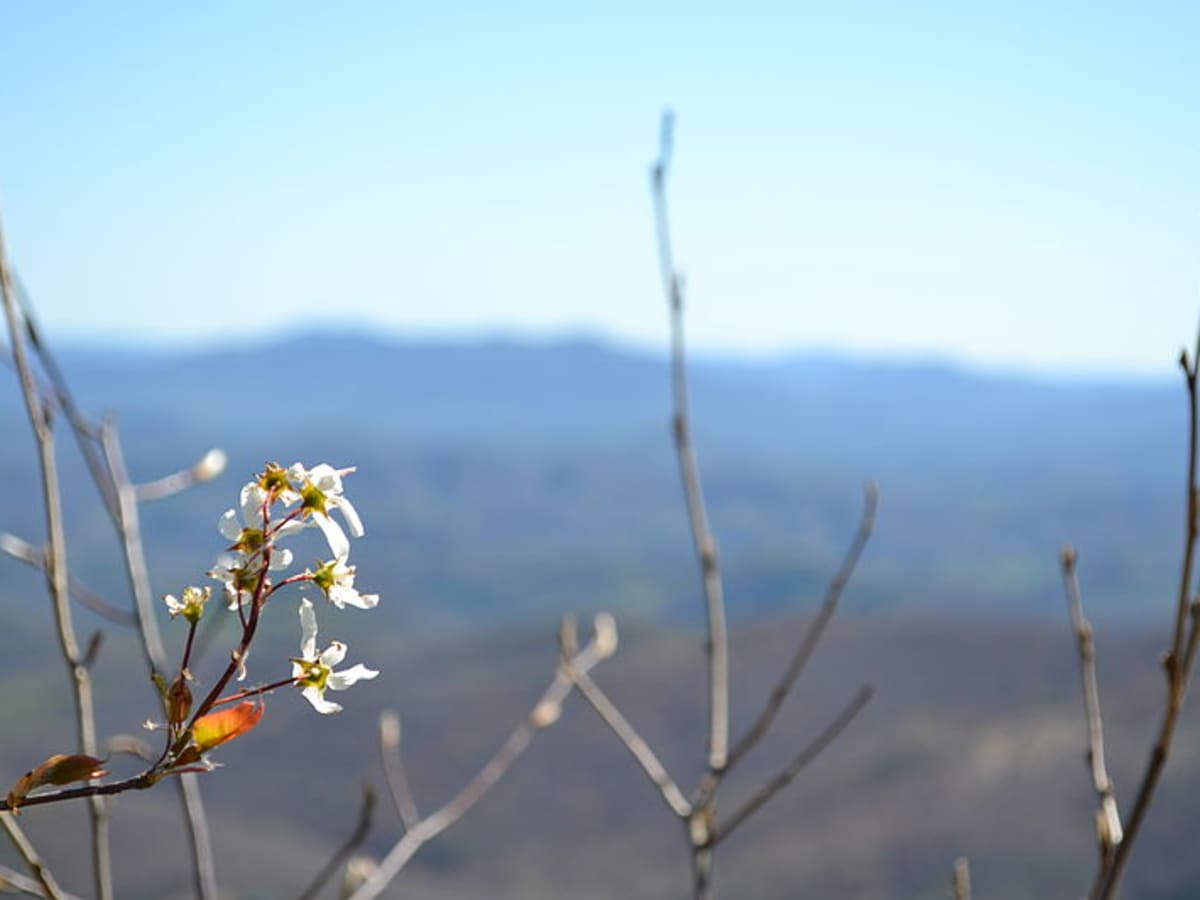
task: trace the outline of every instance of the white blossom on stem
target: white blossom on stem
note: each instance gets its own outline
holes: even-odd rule
[[[316,647],[317,625],[312,603],[306,598],[301,600],[299,611],[302,631],[301,656],[293,659],[293,675],[304,696],[319,713],[326,714],[342,711],[339,704],[324,699],[325,690],[343,691],[359,681],[375,678],[379,673],[360,664],[338,673],[332,670],[345,659],[347,649],[345,644],[335,641],[318,654]]]

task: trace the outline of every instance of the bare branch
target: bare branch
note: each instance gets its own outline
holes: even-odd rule
[[[651,168],[651,178],[660,266],[671,321],[671,361],[673,404],[672,427],[695,550],[700,566],[706,605],[708,634],[705,646],[709,672],[709,717],[708,764],[711,771],[723,771],[727,760],[729,721],[727,632],[723,583],[716,541],[710,529],[697,458],[692,440],[683,317],[684,293],[682,279],[675,267],[672,254],[666,188],[672,152],[674,117],[668,110],[661,119],[659,158]]]
[[[43,502],[47,520],[48,552],[47,582],[54,608],[61,653],[67,668],[75,704],[77,726],[81,751],[88,756],[96,756],[95,719],[90,675],[83,662],[75,635],[71,612],[65,536],[62,518],[61,498],[51,414],[42,402],[26,351],[23,325],[28,324],[19,311],[0,228],[0,291],[14,359],[18,372],[27,412],[37,445],[41,475]],[[107,812],[102,799],[93,796],[89,804],[96,893],[99,900],[109,900],[112,896],[111,860],[109,850]]]
[[[18,892],[39,897],[48,897],[47,893],[38,881],[20,873],[4,865],[0,865],[0,893],[9,888],[11,888]],[[79,900],[75,895],[60,893],[64,900]]]
[[[63,411],[75,437],[79,448],[108,513],[115,520],[117,513],[115,487],[108,478],[96,445],[100,430],[81,412],[49,346],[43,338],[31,305],[24,291],[17,290],[13,292],[19,304],[27,338],[51,383],[51,395],[53,403]]]
[[[1116,847],[1124,838],[1113,785],[1106,768],[1101,707],[1096,672],[1093,630],[1083,611],[1077,571],[1077,553],[1074,547],[1068,545],[1061,550],[1060,561],[1071,621],[1076,637],[1080,661],[1083,698],[1088,734],[1088,747],[1086,755],[1098,801],[1095,820],[1101,871],[1109,865]]]
[[[390,708],[381,712],[379,725],[380,741],[380,756],[390,794],[405,829],[411,829],[419,822],[420,816],[403,761],[400,747],[401,741],[401,721],[398,713]]]
[[[370,900],[380,895],[423,844],[453,825],[480,800],[503,776],[540,730],[556,721],[561,705],[573,684],[564,672],[565,666],[560,664],[552,681],[526,718],[513,731],[483,768],[449,801],[436,811],[413,825],[393,847],[370,876],[354,892],[348,900]],[[610,656],[616,647],[616,638],[611,616],[602,613],[596,620],[596,634],[588,646],[571,660],[572,670],[584,675],[600,661]]]
[[[148,483],[136,485],[135,495],[138,502],[145,502],[157,500],[172,496],[196,485],[214,479],[223,472],[227,463],[227,457],[224,451],[218,448],[210,450],[193,466]]]
[[[1126,823],[1124,839],[1118,844],[1108,867],[1101,865],[1093,900],[1108,900],[1116,896],[1132,848],[1161,780],[1184,702],[1200,639],[1200,610],[1193,595],[1193,575],[1198,533],[1198,498],[1200,491],[1197,480],[1198,430],[1200,426],[1200,394],[1197,383],[1197,368],[1200,364],[1200,332],[1198,332],[1195,356],[1190,360],[1185,350],[1180,357],[1188,397],[1189,433],[1186,495],[1187,509],[1184,547],[1177,598],[1177,609],[1170,647],[1164,661],[1167,684],[1167,695],[1162,720]]]
[[[658,790],[663,800],[676,816],[686,820],[692,813],[692,807],[650,747],[590,676],[570,663],[564,654],[563,667],[567,675],[633,757],[643,771]]]
[[[337,850],[297,900],[314,900],[328,881],[364,841],[372,826],[376,801],[376,792],[368,785],[364,785],[363,798],[356,826],[344,843]]]
[[[0,812],[0,826],[4,827],[16,849],[29,868],[34,877],[35,884],[41,888],[36,893],[55,900],[66,900],[67,895],[62,892],[50,870],[45,866],[36,850],[17,822],[13,814],[9,812]],[[13,883],[17,884],[16,880],[9,878]]]
[[[110,603],[71,575],[69,579],[69,592],[76,601],[93,612],[111,622],[126,627],[132,627],[137,623],[133,614]],[[6,532],[0,534],[0,551],[13,558],[46,572],[47,564],[45,553],[17,536]]]
[[[141,535],[137,492],[127,472],[118,429],[114,420],[106,419],[99,431],[103,470],[94,477],[105,479],[110,486],[114,502],[113,523],[120,539],[127,578],[133,595],[135,616],[146,666],[151,674],[165,675],[167,668],[166,653],[156,615]],[[177,787],[191,850],[193,885],[199,900],[215,900],[218,894],[211,840],[198,781],[194,773],[183,773],[179,778]]]
[[[726,822],[714,828],[710,838],[710,843],[715,844],[727,837],[748,818],[786,786],[810,763],[841,734],[871,698],[875,689],[870,685],[864,685],[831,723],[778,774],[762,786],[733,813]]]
[[[878,489],[872,481],[864,484],[864,498],[862,511],[857,531],[840,566],[828,585],[822,605],[809,627],[778,683],[772,688],[765,706],[753,724],[730,752],[727,768],[731,768],[747,754],[768,731],[790,691],[807,665],[836,609],[845,588],[873,531],[878,504]]]
[[[960,857],[955,862],[954,868],[953,887],[955,900],[971,900],[971,889],[969,863],[966,857]]]

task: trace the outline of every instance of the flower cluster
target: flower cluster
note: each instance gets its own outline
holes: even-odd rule
[[[190,625],[179,674],[170,682],[159,678],[167,715],[168,745],[159,764],[164,772],[192,771],[208,765],[204,752],[251,729],[262,716],[262,696],[279,688],[294,687],[323,715],[340,711],[341,705],[324,699],[326,690],[343,691],[359,681],[374,678],[380,673],[361,664],[335,672],[347,655],[346,644],[334,640],[323,651],[317,649],[317,618],[312,600],[302,595],[299,610],[301,629],[300,656],[290,658],[291,677],[223,696],[233,678],[246,678],[246,661],[265,607],[283,587],[293,585],[323,597],[332,607],[370,609],[378,605],[378,594],[360,593],[355,586],[356,567],[349,563],[350,539],[365,533],[356,509],[343,493],[343,477],[354,471],[323,464],[308,468],[298,463],[288,467],[271,464],[241,489],[238,507],[227,510],[218,521],[219,532],[230,542],[208,575],[222,585],[227,608],[238,616],[242,637],[231,653],[229,666],[202,701],[194,705],[189,684],[193,679],[189,666],[194,635],[212,593],[212,588],[187,587],[180,598],[170,595],[164,599],[172,618],[180,616]],[[303,571],[292,571],[295,556],[282,542],[311,526],[320,530],[331,554]]]

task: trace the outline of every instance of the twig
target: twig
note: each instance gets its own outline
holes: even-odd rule
[[[674,120],[673,113],[666,111],[661,121],[659,158],[651,168],[651,178],[660,266],[671,321],[671,359],[673,403],[672,426],[695,551],[700,565],[706,606],[708,636],[705,646],[709,673],[709,715],[708,767],[717,773],[725,768],[727,761],[729,724],[727,632],[723,582],[716,541],[710,529],[696,454],[692,440],[683,319],[684,292],[682,279],[675,267],[671,247],[666,185],[671,160]]]
[[[69,590],[72,597],[82,605],[103,618],[115,624],[125,627],[132,627],[137,623],[133,614],[110,603],[94,591],[72,576],[69,579]],[[17,536],[7,533],[0,533],[0,551],[46,573],[48,569],[46,555],[40,550]]]
[[[971,888],[969,863],[966,857],[960,857],[954,863],[953,888],[955,900],[971,900]]]
[[[4,865],[0,865],[0,894],[7,888],[12,888],[18,892],[34,896],[43,897],[48,896],[38,881]],[[62,896],[68,900],[77,900],[73,895],[63,894]]]
[[[478,802],[503,776],[540,730],[554,723],[560,714],[562,703],[573,686],[561,663],[551,682],[529,714],[513,731],[484,767],[444,805],[409,828],[372,873],[354,892],[348,900],[370,900],[379,896],[424,843],[440,834],[455,823]],[[600,661],[612,655],[616,648],[616,631],[611,616],[603,614],[597,617],[595,635],[586,647],[572,659],[571,664],[576,672],[585,674]]]
[[[1188,398],[1189,428],[1187,476],[1187,515],[1174,627],[1164,666],[1167,683],[1167,695],[1163,717],[1132,806],[1132,811],[1126,823],[1124,838],[1117,846],[1110,864],[1102,868],[1093,900],[1108,900],[1116,895],[1132,848],[1161,780],[1184,702],[1200,639],[1200,609],[1193,593],[1193,574],[1198,532],[1198,498],[1200,491],[1197,481],[1198,430],[1200,426],[1200,394],[1197,383],[1197,368],[1200,364],[1200,333],[1198,333],[1195,353],[1190,361],[1186,349],[1180,357]]]
[[[10,340],[29,419],[37,443],[49,546],[47,581],[53,602],[61,652],[68,671],[73,693],[81,753],[96,756],[95,722],[90,673],[83,664],[76,639],[71,613],[65,537],[62,520],[61,497],[50,412],[42,404],[26,351],[22,325],[0,229],[0,288]],[[109,900],[112,896],[111,860],[109,850],[107,813],[103,801],[94,796],[89,805],[96,893],[99,900]]]
[[[1092,626],[1084,614],[1077,572],[1077,552],[1070,544],[1062,549],[1060,556],[1061,567],[1071,621],[1076,637],[1080,662],[1083,698],[1088,734],[1088,747],[1086,756],[1098,802],[1095,819],[1100,865],[1098,871],[1103,871],[1111,862],[1115,848],[1124,838],[1113,785],[1106,768],[1101,707],[1096,671],[1095,652]]]
[[[362,802],[357,823],[353,831],[347,838],[300,896],[297,900],[314,900],[326,883],[352,855],[365,839],[373,823],[376,793],[369,785],[364,785]]]
[[[209,451],[193,466],[147,483],[139,484],[134,487],[136,500],[140,502],[154,501],[169,497],[217,477],[225,468],[227,461],[226,453],[217,447]]]
[[[167,670],[166,653],[154,608],[141,534],[137,491],[128,475],[116,422],[109,418],[101,426],[99,434],[104,470],[115,500],[114,524],[121,542],[126,573],[134,600],[134,608],[145,662],[151,674],[165,675]],[[193,883],[197,896],[203,900],[214,900],[218,894],[211,840],[198,779],[194,773],[184,773],[179,778],[177,787],[191,850]]]
[[[76,438],[77,444],[109,515],[115,521],[117,513],[117,501],[114,487],[107,477],[96,444],[100,430],[84,416],[77,405],[55,357],[43,338],[31,305],[24,291],[15,291],[29,343],[37,355],[50,382],[54,401],[64,413]]]
[[[754,723],[734,746],[730,753],[727,768],[731,768],[746,755],[769,730],[783,703],[810,659],[836,609],[845,588],[873,531],[878,504],[878,489],[872,481],[864,486],[863,508],[857,531],[839,568],[829,583],[822,605],[809,627],[778,683],[772,688],[765,706]]]
[[[42,862],[39,855],[12,814],[8,812],[0,812],[0,823],[4,828],[18,852],[29,868],[37,885],[40,885],[42,895],[55,900],[65,900],[66,895],[60,889],[52,873]]]
[[[602,690],[586,673],[580,671],[568,662],[563,662],[564,668],[576,687],[626,748],[642,770],[654,785],[667,806],[678,817],[686,820],[693,812],[691,803],[687,800],[654,752]]]
[[[381,763],[383,767],[387,784],[395,806],[405,829],[412,829],[420,820],[420,816],[406,771],[400,750],[401,736],[401,724],[399,715],[394,710],[388,709],[381,712],[379,724]]]
[[[857,715],[873,695],[874,689],[872,685],[864,685],[831,723],[780,772],[761,787],[721,824],[713,828],[709,843],[715,844],[727,837],[750,816],[785,787],[830,744],[835,740]]]

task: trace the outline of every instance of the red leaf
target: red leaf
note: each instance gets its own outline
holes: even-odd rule
[[[192,741],[197,750],[202,753],[242,735],[256,726],[261,719],[265,708],[263,704],[250,701],[244,701],[231,708],[201,716],[192,726]]]
[[[102,768],[104,760],[81,754],[55,754],[34,769],[26,773],[16,784],[9,793],[7,799],[11,808],[15,811],[31,791],[46,785],[64,785],[77,781],[83,781],[101,777],[109,773]]]

